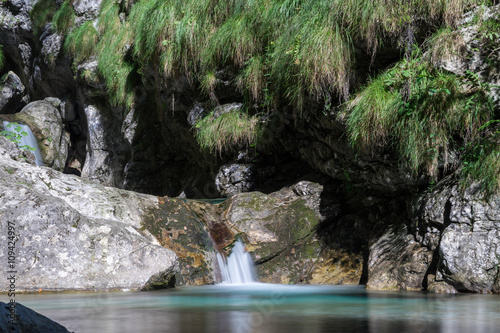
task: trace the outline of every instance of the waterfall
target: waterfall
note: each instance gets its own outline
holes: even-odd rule
[[[219,253],[217,253],[217,259],[223,280],[222,284],[240,284],[256,282],[256,274],[251,256],[247,251],[246,253],[244,244],[241,240],[237,240],[234,245],[231,254],[226,259]]]
[[[36,149],[32,152],[35,157],[35,161],[38,166],[43,166],[43,162],[41,154],[35,137],[29,126],[23,124],[19,124],[11,123],[7,121],[3,121],[3,125],[5,129],[5,131],[14,136],[17,137],[17,144],[19,148],[24,149],[20,147],[26,146],[31,147]]]

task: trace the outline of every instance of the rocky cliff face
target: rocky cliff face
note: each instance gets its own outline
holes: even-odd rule
[[[201,151],[192,133],[196,120],[207,114],[214,99],[221,103],[217,112],[241,107],[242,97],[228,75],[232,69],[226,68],[216,72],[217,87],[212,96],[204,95],[184,76],[167,83],[152,70],[146,70],[134,88],[134,104],[126,110],[110,102],[95,59],[74,66],[62,46],[63,37],[48,25],[36,27],[29,14],[36,1],[0,1],[0,41],[6,60],[0,85],[0,119],[23,122],[31,127],[39,141],[46,167],[31,166],[32,154],[20,150],[0,136],[0,219],[3,228],[13,220],[19,229],[21,267],[25,278],[19,283],[26,289],[73,289],[156,288],[181,284],[210,284],[218,279],[214,256],[216,249],[228,254],[236,236],[244,239],[256,263],[262,281],[281,283],[365,283],[372,289],[428,290],[438,292],[500,292],[497,245],[500,238],[500,199],[494,195],[487,198],[474,186],[462,191],[453,175],[443,173],[437,184],[430,184],[426,177],[413,175],[399,164],[397,156],[389,150],[374,154],[353,151],[345,139],[345,121],[335,108],[326,109],[316,101],[306,100],[307,111],[300,115],[292,107],[283,106],[262,116],[264,136],[258,146],[216,156]],[[471,70],[490,83],[500,82],[494,52],[478,49],[475,26],[465,22],[460,32],[473,55],[472,60],[442,59],[436,65],[457,73]],[[96,20],[101,1],[73,1],[76,24]],[[211,198],[230,197],[223,204],[211,205],[186,198]],[[498,90],[492,90],[493,98],[498,100]]]

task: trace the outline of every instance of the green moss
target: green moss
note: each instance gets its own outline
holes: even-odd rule
[[[9,174],[13,174],[16,170],[11,168],[4,167],[4,170],[8,172]]]

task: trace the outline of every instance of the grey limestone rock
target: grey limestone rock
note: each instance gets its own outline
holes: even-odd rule
[[[25,87],[22,83],[21,79],[13,72],[9,71],[3,80],[0,84],[0,114],[9,114],[14,113],[21,102],[25,94]]]
[[[221,166],[215,180],[216,187],[222,196],[231,196],[237,193],[249,192],[255,188],[256,186],[254,179],[255,174],[253,170],[253,166],[249,164],[240,164],[235,163],[231,164],[228,164]]]
[[[44,164],[57,170],[64,170],[68,154],[69,144],[69,133],[64,129],[61,116],[59,110],[52,104],[46,101],[36,101],[27,105],[18,113],[12,118],[16,121],[21,122],[29,126],[38,140],[38,144],[41,152]]]
[[[1,240],[7,243],[8,225],[14,226],[16,234],[16,268],[18,275],[16,282],[16,290],[85,290],[136,289],[142,288],[151,277],[176,265],[177,257],[174,252],[164,247],[146,230],[142,230],[141,225],[146,210],[158,208],[158,198],[117,189],[85,181],[75,176],[65,175],[46,167],[37,167],[10,159],[6,151],[0,148],[0,228],[2,232]],[[5,259],[6,252],[1,252],[0,257]],[[0,287],[5,292],[5,284]]]
[[[426,273],[432,261],[433,253],[428,249],[415,241],[413,236],[409,233],[405,225],[389,226],[380,236],[373,241],[370,247],[370,253],[368,261],[368,277],[367,288],[378,290],[422,290]]]
[[[58,34],[52,34],[45,37],[42,41],[42,45],[41,52],[44,62],[49,65],[53,65],[58,57],[61,50],[62,44],[62,37]]]
[[[427,247],[426,239],[439,239],[438,247],[436,241],[432,241],[432,248],[437,248],[439,259],[436,275],[436,282],[444,281],[459,291],[486,292],[498,292],[497,287],[499,280],[500,252],[500,198],[497,194],[485,199],[483,191],[478,191],[477,184],[465,189],[459,189],[458,185],[449,179],[445,179],[433,192],[422,195],[420,208],[421,212],[418,222],[422,237],[417,239]]]
[[[73,2],[73,6],[77,15],[85,17],[86,20],[93,19],[97,17],[99,12],[102,1],[103,0],[77,0]]]
[[[11,158],[18,161],[25,162],[29,163],[33,165],[36,165],[35,161],[35,157],[33,153],[28,150],[23,150],[19,149],[17,145],[5,137],[0,135],[0,147],[4,149],[7,155]]]
[[[121,187],[123,182],[123,172],[129,150],[129,145],[124,136],[121,126],[122,121],[108,108],[98,105],[85,105],[84,109],[88,128],[87,156],[82,171],[82,177],[88,179],[93,180],[105,185]]]

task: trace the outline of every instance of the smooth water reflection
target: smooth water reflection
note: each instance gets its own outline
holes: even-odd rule
[[[153,292],[17,295],[17,301],[43,314],[67,327],[72,332],[207,332],[266,333],[297,332],[441,332],[445,333],[468,332],[483,333],[500,331],[500,297],[496,295],[434,295],[419,293],[371,292],[359,286],[291,286],[254,284],[235,286],[203,286]]]

